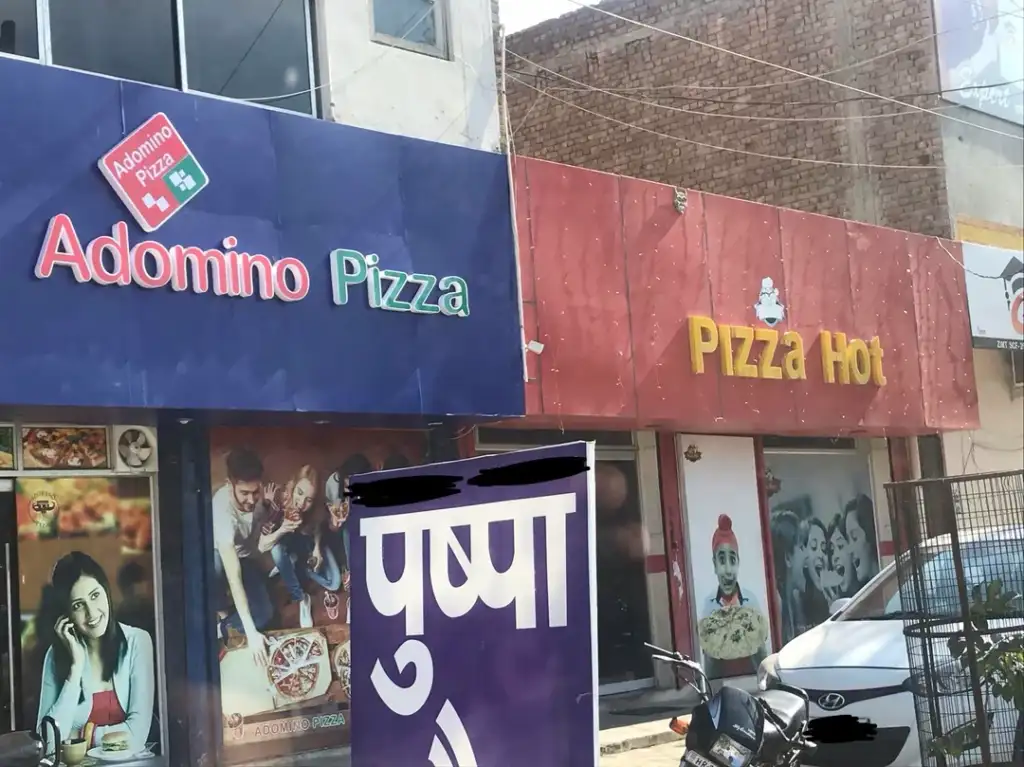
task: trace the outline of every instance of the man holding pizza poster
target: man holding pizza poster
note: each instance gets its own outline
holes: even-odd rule
[[[715,593],[703,600],[700,606],[698,628],[700,646],[703,652],[705,671],[711,679],[754,674],[766,654],[765,647],[769,631],[768,621],[754,591],[743,588],[738,579],[739,565],[739,549],[731,518],[726,514],[721,514],[711,542],[713,565],[718,583]]]

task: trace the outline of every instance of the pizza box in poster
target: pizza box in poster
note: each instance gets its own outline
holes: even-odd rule
[[[302,703],[326,695],[333,680],[327,642],[322,632],[313,630],[275,636],[270,641],[268,656],[270,661],[269,667],[271,678],[275,683],[273,687],[276,708]]]
[[[247,718],[305,702],[326,695],[332,681],[331,663],[326,640],[322,632],[314,629],[269,636],[268,657],[271,665],[267,674],[258,673],[254,667],[252,657],[245,646],[225,651],[220,666],[222,685],[222,709],[226,715]]]

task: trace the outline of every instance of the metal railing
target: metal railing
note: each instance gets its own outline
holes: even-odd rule
[[[902,620],[910,669],[909,687],[913,694],[923,764],[929,767],[1024,765],[1024,708],[1024,502],[1024,470],[891,483],[886,485],[897,557],[898,593],[892,596]]]

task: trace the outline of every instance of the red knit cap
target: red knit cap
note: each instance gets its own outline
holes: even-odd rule
[[[712,551],[715,552],[722,544],[729,544],[738,554],[738,546],[736,537],[732,529],[732,520],[727,514],[721,514],[718,520],[718,526],[713,535],[712,540]]]

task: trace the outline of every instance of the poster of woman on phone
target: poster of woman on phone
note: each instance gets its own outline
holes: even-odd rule
[[[213,618],[219,642],[223,735],[228,761],[235,762],[339,746],[349,742],[350,660],[348,591],[355,574],[349,570],[348,500],[345,493],[350,476],[384,468],[399,468],[421,462],[425,446],[420,434],[345,431],[316,428],[219,428],[211,432],[211,505],[217,604]]]
[[[92,477],[18,478],[16,488],[19,537],[20,603],[22,617],[23,703],[34,726],[47,716],[55,720],[66,743],[80,744],[90,756],[144,757],[159,752],[160,727],[156,713],[156,685],[150,485],[149,477]]]

